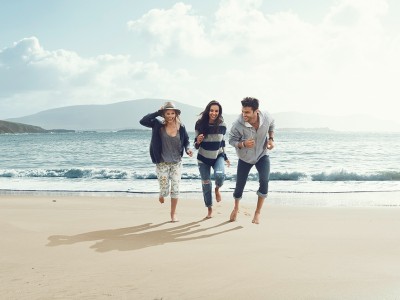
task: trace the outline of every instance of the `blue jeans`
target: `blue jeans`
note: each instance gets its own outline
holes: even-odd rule
[[[202,186],[204,201],[206,207],[212,207],[212,193],[211,170],[211,166],[201,162],[199,162],[198,165],[199,170],[202,182]],[[215,163],[212,167],[214,170],[214,174],[215,184],[218,188],[222,186],[225,179],[224,157],[218,157]]]
[[[269,156],[264,155],[257,161],[255,165],[258,172],[259,178],[259,188],[257,192],[258,196],[265,198],[267,197],[268,191],[269,178],[270,170],[270,163]],[[251,169],[254,165],[245,162],[239,159],[237,169],[237,173],[236,186],[233,195],[236,200],[240,200],[242,197],[244,188],[246,184],[249,173]]]

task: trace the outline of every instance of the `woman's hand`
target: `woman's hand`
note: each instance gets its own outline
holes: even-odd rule
[[[225,162],[228,168],[229,167],[230,167],[231,164],[229,160],[225,160]]]
[[[201,144],[201,143],[204,139],[204,134],[199,134],[197,137],[196,141],[198,145]]]

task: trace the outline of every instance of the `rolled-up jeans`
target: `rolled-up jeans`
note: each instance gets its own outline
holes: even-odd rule
[[[213,167],[202,162],[198,162],[198,166],[202,182],[202,186],[204,202],[206,207],[211,207],[213,203],[212,200],[212,192],[211,171],[211,167],[213,168],[214,172],[215,185],[220,188],[223,184],[225,179],[224,157],[220,156],[222,157],[218,157]]]
[[[259,178],[259,188],[257,192],[257,195],[263,198],[266,198],[268,193],[268,189],[270,170],[270,161],[268,155],[264,155],[254,164],[250,164],[243,161],[243,160],[239,159],[237,169],[237,173],[236,186],[233,195],[236,200],[240,200],[242,197],[244,188],[246,184],[250,170],[255,165],[258,172]]]

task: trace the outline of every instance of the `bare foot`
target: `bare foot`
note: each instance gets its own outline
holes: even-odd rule
[[[219,191],[219,187],[216,187],[215,189],[215,193],[216,201],[219,202],[222,200],[221,195]]]
[[[171,214],[171,221],[172,223],[177,222],[179,221],[177,217],[176,218],[176,214]]]
[[[164,203],[164,197],[163,196],[159,196],[159,201],[160,203]]]
[[[206,217],[205,218],[205,219],[209,219],[212,218],[212,207],[208,207],[208,213]]]
[[[230,220],[231,222],[236,221],[237,216],[238,212],[238,209],[234,209],[231,214],[230,216]]]
[[[259,220],[260,214],[261,213],[257,212],[254,214],[254,217],[252,221],[252,223],[257,224],[259,224]]]

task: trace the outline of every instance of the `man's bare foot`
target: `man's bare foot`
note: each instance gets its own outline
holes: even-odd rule
[[[215,193],[216,201],[219,202],[222,200],[221,195],[219,191],[219,187],[216,187],[215,189]]]
[[[230,216],[230,220],[231,222],[236,221],[237,216],[238,212],[238,209],[234,209],[231,214]]]
[[[159,196],[159,201],[160,203],[164,203],[164,197],[163,196]]]
[[[212,218],[212,207],[208,207],[208,213],[206,217],[205,218],[205,219],[209,219]]]
[[[259,224],[259,220],[260,214],[261,213],[257,212],[254,214],[254,217],[252,221],[252,223],[257,224]]]

